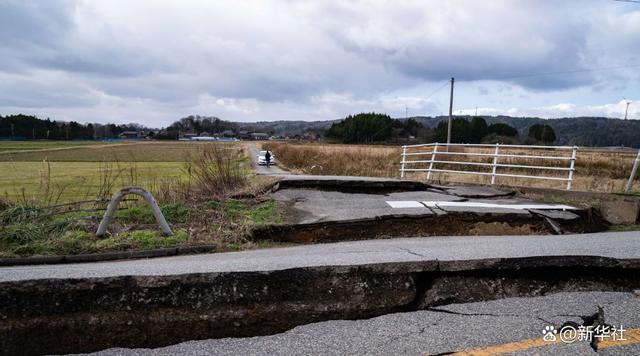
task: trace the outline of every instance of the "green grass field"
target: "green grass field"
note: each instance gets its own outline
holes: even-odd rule
[[[116,190],[131,185],[139,186],[152,190],[169,181],[181,181],[186,175],[184,162],[52,162],[48,163],[40,162],[20,161],[22,162],[0,162],[0,192],[5,199],[15,202],[33,201],[37,202],[44,198],[48,185],[50,193],[57,196],[50,203],[60,203],[76,200],[95,199],[108,173],[110,183]]]
[[[34,150],[51,149],[58,148],[79,147],[91,145],[97,145],[103,143],[96,141],[0,141],[0,152],[16,151],[27,150]]]
[[[109,143],[78,141],[65,142],[49,141],[0,142],[0,193],[3,198],[12,202],[33,202],[62,203],[76,200],[93,199],[107,188],[114,191],[123,187],[135,185],[154,191],[162,189],[163,185],[181,182],[187,179],[186,162],[196,155],[202,147],[217,143],[185,142],[126,142]]]

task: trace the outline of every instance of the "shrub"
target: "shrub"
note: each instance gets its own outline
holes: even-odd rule
[[[210,196],[220,196],[234,190],[245,186],[248,181],[248,171],[244,164],[246,158],[240,149],[236,147],[223,146],[218,144],[212,144],[205,147],[195,159],[191,159],[187,166],[187,170],[196,187],[200,192]]]

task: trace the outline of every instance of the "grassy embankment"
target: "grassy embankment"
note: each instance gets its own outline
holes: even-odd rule
[[[223,250],[256,247],[246,239],[256,226],[281,223],[280,206],[258,193],[267,182],[251,173],[247,158],[241,146],[232,144],[177,142],[151,142],[103,144],[97,145],[83,143],[63,145],[56,142],[31,142],[26,150],[8,150],[0,154],[0,185],[4,201],[0,207],[0,257],[37,255],[70,254],[202,244],[214,244]],[[123,204],[111,226],[110,235],[105,238],[98,238],[93,235],[105,206],[104,202],[94,203],[95,199],[105,199],[123,186],[140,186],[152,192],[176,234],[170,237],[161,236],[156,228],[149,208],[134,196]],[[0,148],[9,146],[16,147],[15,143],[2,143]],[[233,199],[236,194],[250,198]]]

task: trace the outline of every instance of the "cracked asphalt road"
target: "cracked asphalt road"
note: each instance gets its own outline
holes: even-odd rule
[[[620,259],[640,259],[640,232],[623,232],[568,235],[514,236],[455,236],[387,239],[343,242],[235,252],[192,255],[146,259],[75,264],[41,265],[0,267],[0,282],[52,278],[89,278],[94,277],[172,275],[195,273],[280,270],[299,267],[349,265],[421,261],[455,261],[497,258],[513,258],[539,256],[599,256]]]
[[[599,306],[603,308],[606,323],[615,326],[623,326],[629,336],[640,327],[640,297],[631,293],[599,292],[581,292],[577,293],[561,293],[531,298],[511,298],[486,302],[447,305],[424,311],[391,314],[364,320],[338,320],[315,323],[297,327],[281,334],[246,338],[228,338],[211,340],[191,341],[156,349],[110,349],[96,354],[103,355],[173,355],[178,354],[201,355],[409,355],[438,354],[465,351],[477,351],[482,347],[491,347],[490,351],[494,353],[506,352],[510,354],[527,355],[551,354],[558,355],[588,355],[597,353],[588,342],[579,341],[569,344],[544,342],[542,338],[544,326],[553,325],[556,329],[569,320],[583,324],[583,317],[596,313]],[[613,355],[640,354],[640,342],[619,346],[608,346],[598,350],[598,354]]]

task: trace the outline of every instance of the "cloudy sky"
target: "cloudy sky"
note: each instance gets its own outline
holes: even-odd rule
[[[640,119],[640,4],[607,0],[528,0],[319,1],[107,0],[0,0],[0,115],[23,112],[54,119],[88,122],[140,123],[159,127],[190,114],[210,115],[237,121],[334,119],[363,111],[385,112],[395,117],[410,115],[440,115],[448,112],[448,79],[456,77],[454,112],[522,116],[561,117],[582,115],[616,117],[624,116],[625,98],[630,101],[629,118]]]

